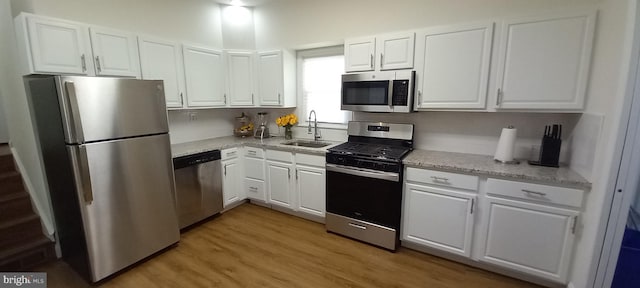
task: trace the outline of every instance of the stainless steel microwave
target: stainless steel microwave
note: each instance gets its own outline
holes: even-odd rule
[[[346,74],[342,75],[341,106],[341,110],[372,112],[411,112],[413,107],[414,90],[415,82],[415,71],[402,70],[400,71],[372,72],[368,73]]]

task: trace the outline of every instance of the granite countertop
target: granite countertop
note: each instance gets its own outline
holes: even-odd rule
[[[325,155],[326,150],[343,142],[328,141],[321,140],[321,142],[331,143],[330,145],[319,148],[315,148],[287,145],[281,144],[292,140],[286,140],[282,137],[275,137],[267,138],[262,140],[251,137],[246,137],[244,138],[232,136],[215,138],[176,144],[171,144],[172,154],[173,157],[179,157],[202,152],[210,151],[218,149],[224,149],[243,146],[247,146],[294,152],[318,155]],[[304,139],[296,139],[300,141]]]
[[[424,168],[477,175],[512,178],[515,180],[525,180],[576,187],[577,188],[590,188],[592,184],[572,170],[567,167],[555,168],[529,165],[526,161],[521,161],[520,164],[502,164],[494,161],[492,156],[461,153],[421,150],[413,150],[403,161],[404,164],[411,167]]]

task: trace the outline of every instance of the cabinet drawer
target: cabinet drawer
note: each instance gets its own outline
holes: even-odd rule
[[[313,166],[324,167],[326,162],[325,161],[325,157],[323,156],[314,155],[306,154],[295,154],[296,164],[301,164]]]
[[[495,195],[499,195],[545,203],[578,207],[582,207],[583,190],[537,184],[504,180],[490,178],[487,182],[487,193]]]
[[[237,147],[235,148],[231,148],[225,149],[221,151],[221,159],[223,160],[227,159],[236,158],[238,155],[238,149]]]
[[[260,158],[264,158],[264,151],[262,148],[250,147],[245,147],[245,150],[244,155],[250,157]]]
[[[274,160],[284,162],[291,163],[293,159],[292,158],[292,153],[284,151],[272,150],[267,150],[266,153],[266,158],[270,160]]]
[[[264,163],[265,163],[263,159],[254,158],[250,157],[246,157],[244,162],[245,164],[245,175],[247,178],[251,178],[259,180],[264,180],[265,178],[264,167]]]
[[[261,180],[252,179],[248,178],[245,178],[244,188],[246,193],[247,198],[259,200],[264,201],[266,201],[265,184],[265,182]]]
[[[477,176],[459,174],[415,168],[409,167],[406,172],[406,180],[428,184],[438,185],[470,190],[477,190],[479,181]]]

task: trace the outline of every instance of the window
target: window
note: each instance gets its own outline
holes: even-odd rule
[[[300,119],[307,120],[311,110],[316,110],[317,122],[333,124],[345,124],[351,119],[351,113],[348,111],[340,111],[341,101],[341,76],[344,72],[344,63],[343,46],[330,47],[298,51],[298,62],[297,60],[299,101],[303,105],[299,106],[298,115]]]

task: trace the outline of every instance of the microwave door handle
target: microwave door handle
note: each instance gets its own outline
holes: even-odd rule
[[[394,93],[393,88],[393,84],[394,80],[389,80],[389,86],[388,91],[389,89],[388,98],[388,103],[390,112],[393,112],[393,95]]]

